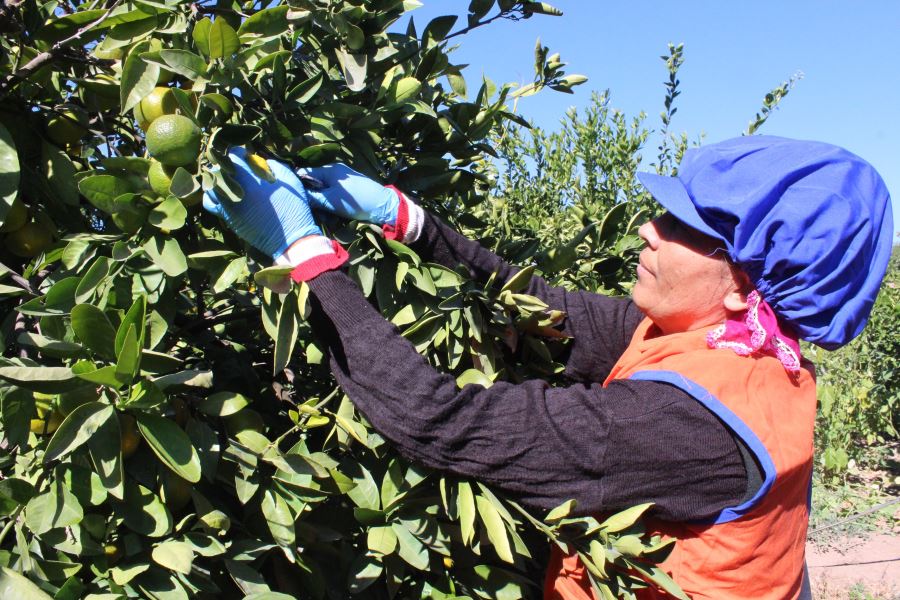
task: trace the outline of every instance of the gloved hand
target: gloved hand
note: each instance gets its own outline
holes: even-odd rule
[[[321,181],[326,187],[320,190],[308,192],[312,208],[338,215],[345,218],[366,221],[382,225],[395,225],[397,218],[400,199],[395,191],[385,187],[341,163],[337,163],[326,166],[306,169],[300,171]]]
[[[218,216],[240,237],[259,250],[277,258],[298,239],[312,235],[321,235],[321,230],[315,221],[310,209],[308,196],[300,180],[290,167],[274,160],[266,160],[276,181],[269,182],[257,175],[246,162],[246,149],[236,148],[228,153],[236,169],[234,177],[244,190],[244,198],[239,202],[233,202],[226,198],[221,198],[212,190],[205,192],[203,203],[205,209]]]

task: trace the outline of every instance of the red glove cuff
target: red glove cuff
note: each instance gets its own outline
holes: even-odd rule
[[[334,250],[334,254],[324,254],[315,256],[300,263],[291,271],[290,275],[291,279],[298,283],[307,281],[326,271],[337,269],[347,261],[349,256],[345,249],[334,240],[329,240]]]
[[[383,234],[386,239],[403,242],[409,225],[409,210],[407,198],[399,189],[392,185],[387,185],[386,188],[394,191],[399,197],[398,213],[395,225],[383,224]]]

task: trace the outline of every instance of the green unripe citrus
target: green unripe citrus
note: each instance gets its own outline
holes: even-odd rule
[[[19,198],[16,198],[7,212],[2,225],[0,228],[0,232],[8,232],[16,230],[22,227],[28,219],[28,213],[27,208]]]
[[[171,89],[167,87],[156,87],[152,92],[141,100],[133,109],[133,114],[139,125],[146,132],[150,126],[158,117],[175,113],[179,106],[176,98]]]
[[[38,223],[32,222],[23,224],[23,226],[7,235],[5,243],[10,252],[17,256],[25,258],[31,258],[37,255],[51,245],[53,241],[52,232]]]
[[[196,161],[199,156],[201,145],[201,131],[190,119],[181,115],[163,115],[152,122],[146,133],[146,143],[149,154],[165,166],[186,166]]]
[[[48,138],[55,143],[61,146],[65,146],[77,143],[87,132],[88,118],[87,114],[79,108],[66,108],[58,113],[53,115],[47,122],[46,130]]]
[[[151,188],[154,192],[161,196],[169,196],[169,190],[176,167],[167,167],[157,160],[151,159],[147,177]]]

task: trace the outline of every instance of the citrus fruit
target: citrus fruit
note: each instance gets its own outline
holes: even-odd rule
[[[147,177],[151,188],[158,194],[165,197],[171,195],[169,191],[174,174],[177,167],[167,167],[157,160],[151,159],[151,162]],[[202,200],[203,194],[202,190],[199,190],[185,198],[180,199],[182,203],[186,207],[190,207],[199,204]]]
[[[58,411],[54,409],[44,408],[38,405],[37,410],[38,418],[30,419],[30,431],[38,435],[48,435],[55,432],[64,419],[64,416]]]
[[[113,77],[105,74],[100,74],[91,79],[85,79],[80,82],[80,88],[81,96],[86,106],[91,109],[98,111],[102,111],[118,109],[120,100],[119,93],[119,86]]]
[[[133,109],[133,114],[139,125],[145,132],[157,118],[165,115],[173,114],[177,109],[179,105],[175,96],[169,87],[155,87],[152,92],[141,100]]]
[[[139,433],[137,428],[135,419],[130,415],[120,412],[119,417],[121,444],[121,449],[123,458],[127,458],[134,454],[140,444],[142,438]]]
[[[247,155],[246,160],[251,169],[257,176],[266,181],[271,183],[275,182],[275,177],[266,159],[258,154],[251,154],[253,153]]]
[[[20,228],[24,225],[28,218],[28,212],[27,208],[19,198],[16,198],[8,210],[0,228],[0,232],[9,232]]]
[[[201,146],[201,131],[190,119],[181,115],[163,115],[152,122],[146,133],[146,139],[147,149],[150,155],[166,166],[184,166],[196,161],[199,155]]]
[[[34,222],[28,222],[18,229],[9,233],[6,238],[5,242],[6,246],[12,254],[24,258],[31,258],[37,255],[50,246],[53,242],[52,233],[44,227]]]
[[[168,196],[171,183],[175,168],[167,167],[155,159],[151,159],[147,177],[152,190],[161,196]]]
[[[63,108],[53,115],[47,122],[46,128],[49,139],[58,145],[65,146],[78,142],[87,132],[88,118],[86,113],[79,108],[72,107]]]

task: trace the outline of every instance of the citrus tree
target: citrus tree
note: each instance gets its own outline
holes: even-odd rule
[[[509,100],[548,88],[565,92],[585,78],[566,74],[560,57],[537,44],[534,82],[518,89],[484,80],[471,88],[448,51],[448,41],[500,18],[519,19],[560,13],[542,1],[473,0],[466,24],[451,15],[392,29],[415,0],[293,0],[286,2],[69,1],[42,3],[25,0],[0,7],[0,316],[0,448],[0,596],[14,598],[340,598],[517,598],[538,596],[548,545],[579,552],[599,593],[611,598],[654,583],[681,594],[655,565],[671,546],[645,534],[638,520],[646,505],[604,518],[581,516],[571,501],[546,514],[532,514],[479,482],[449,478],[402,460],[368,424],[334,382],[306,322],[308,293],[199,208],[204,188],[240,201],[227,149],[246,145],[263,177],[266,156],[304,167],[339,160],[419,197],[426,206],[465,228],[497,208],[488,194],[499,142],[490,135],[510,122],[525,123],[509,109]],[[377,235],[367,224],[329,223],[329,231],[351,251],[350,273],[373,302],[434,365],[457,375],[460,385],[554,375],[565,340],[545,337],[564,316],[521,292],[535,266],[508,282],[476,283]],[[555,267],[534,247],[518,256],[550,274]],[[600,227],[610,245],[619,234]]]

